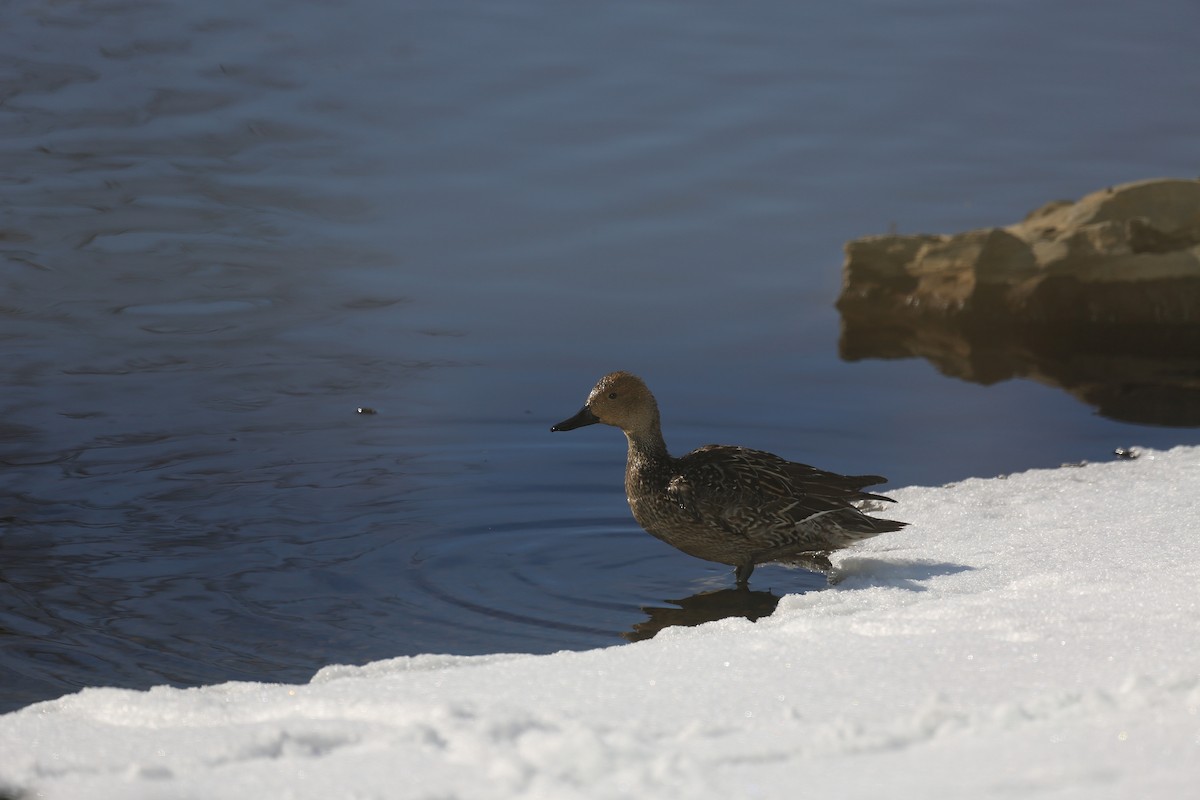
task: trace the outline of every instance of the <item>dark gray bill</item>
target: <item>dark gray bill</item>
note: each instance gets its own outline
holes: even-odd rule
[[[567,431],[597,423],[600,421],[590,410],[586,405],[577,414],[570,418],[558,423],[551,428],[551,432]]]

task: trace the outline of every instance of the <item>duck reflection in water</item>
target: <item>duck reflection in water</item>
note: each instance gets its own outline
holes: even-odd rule
[[[627,641],[640,641],[652,638],[665,628],[675,626],[689,627],[730,617],[741,617],[754,621],[772,614],[781,598],[768,591],[755,591],[743,587],[735,589],[724,589],[699,593],[683,599],[665,601],[679,608],[643,606],[642,610],[648,615],[648,620],[634,625],[632,630],[621,635]]]

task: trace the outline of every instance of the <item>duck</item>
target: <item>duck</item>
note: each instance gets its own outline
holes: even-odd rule
[[[552,432],[569,431],[599,423],[622,429],[628,445],[625,485],[626,497],[635,520],[649,534],[691,556],[734,567],[735,586],[745,589],[757,564],[777,563],[820,572],[833,583],[834,573],[829,554],[865,539],[902,529],[908,523],[867,515],[893,499],[863,490],[887,480],[879,475],[843,475],[785,459],[769,452],[733,445],[706,445],[678,458],[671,456],[663,438],[658,403],[642,379],[627,371],[616,371],[599,378],[579,413],[550,427]]]

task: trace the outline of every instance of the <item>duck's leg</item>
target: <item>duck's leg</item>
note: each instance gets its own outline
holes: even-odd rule
[[[735,569],[735,579],[738,587],[744,587],[748,586],[748,580],[755,568],[755,564],[751,562],[739,565]]]

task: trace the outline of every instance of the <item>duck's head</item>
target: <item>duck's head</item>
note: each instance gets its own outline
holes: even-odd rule
[[[658,427],[659,415],[656,400],[642,380],[631,373],[620,371],[603,376],[591,391],[584,406],[576,415],[553,426],[550,431],[567,431],[593,424],[601,423],[620,428],[628,434],[652,430]]]

